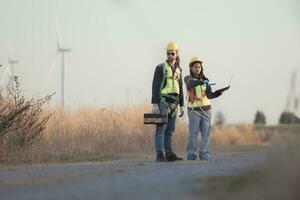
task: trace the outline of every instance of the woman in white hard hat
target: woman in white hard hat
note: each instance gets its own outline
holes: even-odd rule
[[[152,98],[151,102],[153,107],[152,108],[152,113],[166,113],[168,116],[166,124],[156,125],[155,139],[156,157],[156,162],[161,162],[183,160],[179,157],[173,152],[172,145],[172,136],[175,129],[175,125],[178,105],[180,105],[180,113],[179,117],[183,116],[184,112],[183,110],[184,102],[182,84],[182,70],[180,67],[180,62],[178,52],[178,47],[176,43],[170,42],[166,48],[167,60],[156,67],[153,79],[152,86]]]
[[[196,160],[197,156],[196,151],[197,147],[198,133],[201,132],[201,143],[199,151],[199,159],[201,160],[208,161],[209,155],[209,146],[211,123],[211,104],[209,99],[215,98],[221,95],[223,91],[212,92],[210,84],[208,78],[204,74],[203,65],[203,61],[198,57],[193,57],[189,64],[190,74],[184,78],[188,93],[188,106],[189,128],[189,140],[187,148],[187,160]]]

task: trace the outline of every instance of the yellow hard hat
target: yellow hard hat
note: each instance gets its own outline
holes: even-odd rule
[[[178,45],[174,42],[169,42],[166,48],[166,50],[172,51],[176,51],[179,50]]]
[[[193,57],[189,63],[189,67],[191,67],[191,65],[195,62],[200,62],[202,65],[203,61],[201,58],[197,57]]]

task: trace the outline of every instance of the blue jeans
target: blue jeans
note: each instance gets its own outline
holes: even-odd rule
[[[187,147],[187,151],[188,157],[197,157],[196,154],[197,149],[198,133],[201,132],[201,142],[199,152],[199,157],[204,157],[208,158],[209,154],[209,143],[210,139],[211,121],[211,108],[210,110],[204,111],[193,111],[189,110],[188,112],[189,120],[189,142]]]
[[[166,153],[172,153],[172,137],[173,133],[175,130],[175,124],[176,120],[177,112],[175,112],[173,117],[172,118],[168,117],[167,123],[162,125],[156,125],[155,140],[155,144],[156,152],[159,153],[163,153],[163,146]],[[167,108],[163,103],[159,103],[160,113],[165,113],[167,112]]]

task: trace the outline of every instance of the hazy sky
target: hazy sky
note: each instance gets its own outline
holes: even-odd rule
[[[264,110],[269,124],[277,123],[280,112],[284,109],[289,89],[292,69],[297,69],[300,74],[300,0],[213,0],[209,1],[199,0],[184,1],[180,0],[151,1],[139,0],[0,0],[0,63],[5,66],[0,68],[1,84],[7,84],[7,77],[2,77],[8,64],[8,49],[10,48],[14,58],[20,61],[15,70],[26,96],[43,96],[56,90],[55,103],[60,103],[60,60],[57,56],[56,21],[59,25],[64,46],[73,50],[65,55],[66,75],[66,103],[68,107],[77,107],[83,105],[104,106],[134,104],[151,100],[151,85],[155,66],[165,60],[165,46],[170,41],[176,41],[180,47],[181,64],[185,76],[188,72],[188,63],[192,56],[201,56],[204,60],[205,74],[216,84],[215,89],[225,86],[233,73],[232,89],[219,98],[212,101],[214,111],[223,111],[228,123],[252,122],[257,109]],[[296,88],[300,97],[300,85],[298,80]],[[54,67],[51,74],[51,65]]]

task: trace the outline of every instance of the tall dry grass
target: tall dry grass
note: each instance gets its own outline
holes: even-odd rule
[[[146,104],[141,105],[120,107],[121,108],[104,108],[84,107],[74,110],[63,109],[61,108],[49,109],[44,112],[44,115],[53,114],[49,120],[41,138],[36,139],[33,144],[15,153],[11,152],[10,157],[3,161],[3,163],[35,163],[85,161],[94,161],[125,158],[144,155],[154,155],[154,137],[155,127],[152,125],[143,125],[143,113],[150,111],[150,105]],[[266,139],[264,134],[257,132],[251,125],[244,124],[235,126],[217,126],[212,129],[211,140],[211,152],[222,152],[232,146],[253,144],[255,145],[264,144]],[[182,120],[177,120],[176,130],[173,136],[173,148],[175,152],[181,155],[185,154],[185,150],[188,142],[188,125]]]
[[[53,108],[42,106],[51,99],[51,95],[37,100],[31,99],[27,100],[21,93],[20,86],[16,78],[12,92],[8,91],[8,96],[4,98],[0,92],[0,164],[21,163],[61,162],[103,160],[124,158],[149,154],[154,155],[154,137],[155,127],[152,125],[143,125],[143,113],[150,111],[150,105],[146,104],[113,108],[82,107],[78,109],[71,109]],[[250,125],[243,124],[236,126],[217,126],[212,129],[211,146],[212,152],[222,152],[229,147],[238,145],[261,144],[265,142],[271,138],[266,136],[265,131],[255,129]],[[173,136],[173,148],[176,153],[181,154],[185,154],[185,150],[188,142],[188,124],[181,120],[177,120],[176,130]]]
[[[255,149],[255,147],[262,147],[270,145],[271,138],[275,136],[274,132],[268,132],[267,129],[263,130],[257,130],[253,125],[244,123],[245,124],[233,125],[213,126],[211,137],[211,150],[214,152],[219,152],[238,151]]]
[[[31,156],[34,160],[51,161],[75,161],[98,160],[115,159],[152,154],[154,151],[154,135],[155,127],[152,125],[143,125],[143,113],[150,110],[149,105],[145,105],[129,106],[112,109],[101,108],[83,107],[77,110],[64,110],[60,108],[56,108],[53,116],[49,121],[45,130],[43,140],[37,142],[31,149]],[[181,142],[186,137],[187,129],[186,125],[178,125],[174,134],[174,149],[182,149],[186,144]],[[32,157],[34,154],[36,158]]]
[[[130,156],[139,155],[149,151],[152,147],[153,126],[143,126],[143,113],[147,106],[141,106],[132,106],[116,109],[111,109],[83,107],[77,110],[64,110],[61,108],[56,108],[52,110],[45,111],[45,115],[54,112],[47,124],[42,137],[34,141],[32,145],[25,148],[17,152],[10,152],[9,156],[2,163],[24,163],[74,161],[99,160],[122,158]]]

